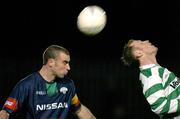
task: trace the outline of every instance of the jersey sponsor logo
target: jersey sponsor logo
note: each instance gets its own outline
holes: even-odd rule
[[[5,107],[10,109],[14,111],[17,109],[17,100],[13,98],[8,98],[5,103],[4,106]]]
[[[41,110],[50,110],[64,108],[68,108],[68,103],[66,102],[62,103],[63,102],[58,103],[46,104],[36,105],[36,109],[37,111],[39,110],[43,111]]]
[[[44,91],[36,91],[36,95],[46,95],[46,92]]]
[[[66,94],[66,92],[69,90],[65,87],[61,87],[60,90],[61,93]]]
[[[170,86],[175,89],[179,84],[180,83],[180,79],[178,78],[177,77],[177,81],[175,81],[171,82]]]

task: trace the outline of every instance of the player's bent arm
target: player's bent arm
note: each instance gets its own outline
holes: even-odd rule
[[[9,112],[8,114],[5,110],[1,110],[0,113],[0,119],[9,119]]]
[[[81,108],[76,112],[77,117],[80,119],[96,119],[96,118],[87,107],[81,104]]]

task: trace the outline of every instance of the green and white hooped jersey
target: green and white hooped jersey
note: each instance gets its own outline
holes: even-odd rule
[[[164,68],[159,65],[155,64],[151,64],[149,65],[141,66],[140,69],[140,80],[142,84],[143,89],[143,93],[151,107],[152,111],[159,115],[161,116],[159,117],[163,117],[163,115],[171,114],[173,113],[177,113],[176,117],[173,118],[176,119],[180,119],[180,79],[175,76],[174,73],[165,68]]]

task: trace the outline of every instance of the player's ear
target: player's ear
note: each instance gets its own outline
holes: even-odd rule
[[[55,60],[53,58],[49,58],[51,59],[48,59],[48,64],[51,68],[55,63]]]
[[[143,52],[140,50],[135,50],[134,53],[136,58],[141,58],[139,57],[143,56]]]

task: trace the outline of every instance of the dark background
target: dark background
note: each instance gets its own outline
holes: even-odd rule
[[[45,48],[52,44],[62,45],[70,51],[71,55],[71,71],[69,74],[76,84],[78,95],[82,103],[90,109],[98,119],[158,119],[158,116],[152,113],[143,95],[138,77],[138,69],[124,66],[120,60],[123,45],[131,38],[144,40],[147,39],[160,49],[159,50],[157,56],[159,64],[168,68],[178,76],[180,76],[180,65],[178,61],[180,60],[179,46],[180,34],[180,8],[177,1],[163,1],[163,2],[155,0],[128,0],[124,1],[112,0],[93,0],[89,1],[83,0],[49,1],[21,0],[19,1],[7,1],[2,4],[3,8],[1,18],[0,69],[0,105],[2,108],[2,105],[16,83],[27,75],[35,71],[39,70],[42,64],[42,54]],[[107,17],[107,23],[102,32],[95,36],[90,37],[80,33],[76,26],[77,17],[81,10],[88,5],[99,5],[106,11]]]

